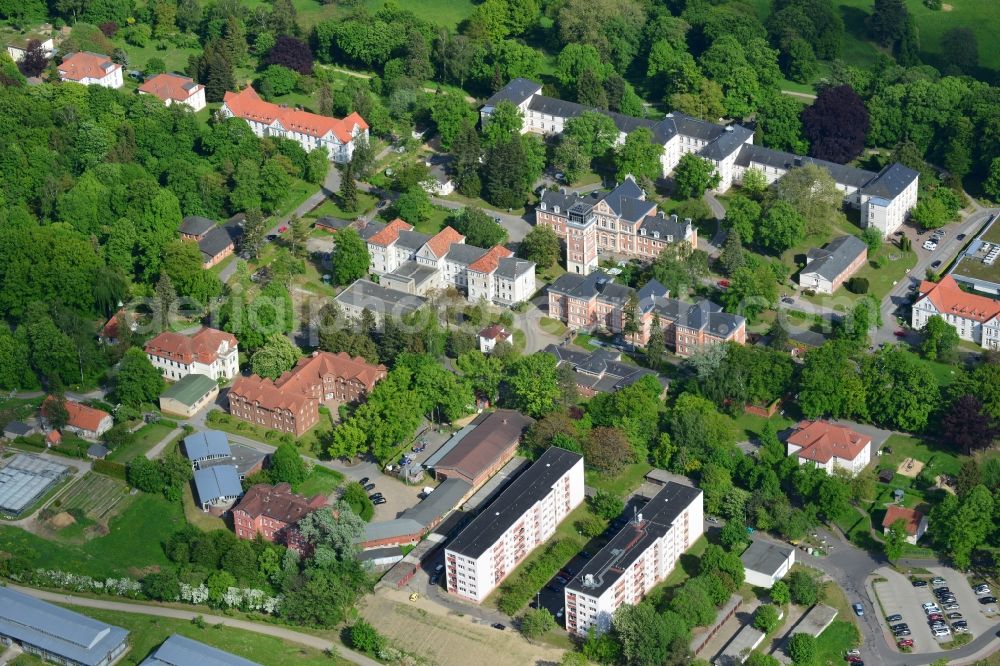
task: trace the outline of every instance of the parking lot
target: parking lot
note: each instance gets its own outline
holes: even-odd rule
[[[941,610],[949,625],[959,618],[947,618],[948,613],[961,613],[961,619],[967,622],[969,634],[974,638],[994,630],[999,620],[996,610],[997,604],[982,605],[968,580],[961,572],[945,567],[928,568],[929,575],[914,577],[926,581],[928,586],[914,588],[912,579],[888,568],[879,569],[876,574],[886,580],[873,585],[884,611],[879,620],[889,644],[895,644],[897,640],[892,634],[889,624],[907,623],[912,634],[906,638],[914,640],[913,653],[941,652],[940,644],[954,640],[957,633],[938,639],[932,635],[922,604],[938,601],[934,593],[935,588],[947,587],[955,597],[959,609]],[[886,616],[901,615],[903,619],[892,623],[886,622]],[[934,585],[930,582],[934,578],[944,579],[945,583]]]
[[[883,609],[879,619],[889,645],[896,645],[896,640],[885,618],[898,613],[903,619],[898,622],[906,623],[912,633],[907,637],[914,641],[913,652],[920,653],[940,651],[939,642],[933,637],[920,604],[932,600],[932,594],[928,588],[914,588],[907,577],[891,569],[883,568],[875,573],[887,581],[875,583],[875,590]]]

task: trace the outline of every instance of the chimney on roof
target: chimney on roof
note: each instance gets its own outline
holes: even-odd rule
[[[676,224],[678,221],[678,217],[676,214],[672,214],[671,217],[671,222],[672,222]]]

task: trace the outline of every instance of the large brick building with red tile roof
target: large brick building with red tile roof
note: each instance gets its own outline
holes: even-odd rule
[[[326,496],[319,495],[309,498],[293,493],[288,483],[281,483],[276,485],[258,484],[251,487],[232,510],[235,534],[241,539],[252,540],[258,535],[269,542],[281,544],[298,551],[302,552],[304,544],[295,526],[303,517],[327,505]]]
[[[312,427],[319,420],[319,404],[337,405],[362,400],[387,373],[385,365],[372,365],[360,357],[352,357],[343,352],[335,354],[321,351],[299,360],[294,368],[273,381],[256,375],[238,377],[229,392],[230,412],[236,417],[249,422],[300,436]]]
[[[326,150],[331,161],[342,163],[349,162],[359,139],[368,140],[368,125],[359,114],[353,113],[342,119],[328,117],[281,105],[271,103],[261,99],[254,89],[248,86],[239,92],[226,92],[220,112],[224,117],[237,117],[245,120],[258,137],[276,136],[296,141],[308,152],[317,149]]]
[[[239,371],[237,339],[230,333],[208,327],[204,327],[190,336],[168,331],[162,332],[146,343],[145,351],[152,364],[160,370],[166,380],[175,381],[191,373],[203,374],[213,379],[231,379],[237,375]]]
[[[797,455],[800,464],[811,463],[831,474],[838,467],[847,471],[854,476],[870,463],[872,438],[845,426],[824,421],[811,421],[805,420],[798,423],[787,439],[787,455]]]
[[[911,325],[916,329],[922,329],[932,316],[939,316],[955,329],[961,339],[973,342],[985,349],[1000,350],[1000,301],[983,295],[969,293],[963,290],[951,275],[946,275],[937,283],[923,281],[919,288],[919,296],[911,310]]]

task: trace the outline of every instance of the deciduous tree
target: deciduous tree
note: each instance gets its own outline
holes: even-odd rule
[[[821,90],[813,104],[806,108],[802,114],[804,134],[811,144],[810,155],[822,159],[841,163],[845,163],[857,157],[863,150],[869,125],[869,115],[864,103],[851,86],[847,85],[825,87]]]
[[[678,197],[683,199],[692,198],[700,198],[706,190],[718,186],[720,177],[712,163],[692,153],[685,153],[680,159],[673,175],[675,188],[673,193]]]
[[[161,374],[152,364],[141,348],[133,347],[126,351],[114,377],[114,397],[123,404],[131,406],[138,406],[145,403],[154,403],[164,387],[165,383]]]
[[[331,259],[334,276],[338,284],[345,285],[363,277],[368,274],[370,263],[370,257],[367,246],[356,231],[350,228],[345,228],[338,232],[334,240],[334,249]]]

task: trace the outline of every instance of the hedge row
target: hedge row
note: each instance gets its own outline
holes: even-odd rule
[[[111,477],[125,481],[126,479],[126,467],[124,464],[105,460],[95,460],[92,467],[93,471],[101,473]]]
[[[562,539],[554,542],[547,547],[542,555],[532,562],[510,580],[501,585],[497,608],[508,615],[514,615],[544,586],[555,576],[557,572],[579,552],[579,545],[572,540]]]

